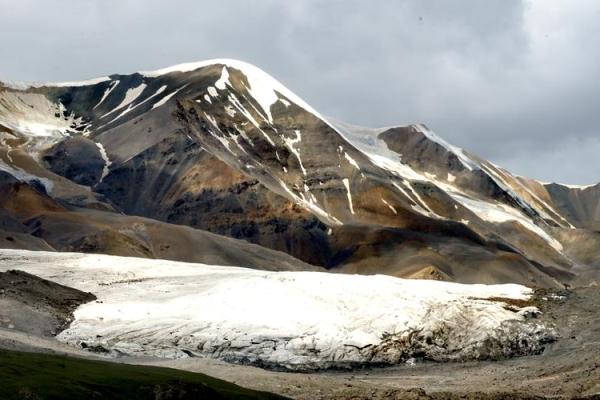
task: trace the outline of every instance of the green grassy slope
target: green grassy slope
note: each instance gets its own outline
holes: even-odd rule
[[[267,393],[252,391],[224,381],[201,374],[193,373],[172,369],[122,364],[53,355],[0,350],[0,399],[6,400],[19,399],[69,400],[80,399],[90,400],[97,399],[148,399],[165,400],[176,399],[180,400],[193,399],[282,399],[282,397]]]

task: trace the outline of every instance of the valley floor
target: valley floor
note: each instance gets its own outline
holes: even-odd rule
[[[100,399],[178,400],[193,399],[265,399],[284,399],[276,395],[248,390],[226,382],[200,374],[172,369],[132,365],[38,353],[31,353],[0,350],[0,396],[3,400],[44,399],[76,400],[85,398]]]

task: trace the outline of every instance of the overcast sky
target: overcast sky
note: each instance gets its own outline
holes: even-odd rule
[[[592,0],[452,0],[386,0],[261,0],[163,1],[141,0],[0,0],[0,80],[25,81],[71,80],[157,68],[179,63],[214,58],[235,58],[254,63],[276,77],[322,113],[357,125],[376,126],[424,122],[447,140],[522,175],[544,180],[583,184],[600,181],[600,1]]]

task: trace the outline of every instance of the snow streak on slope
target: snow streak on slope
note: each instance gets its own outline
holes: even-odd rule
[[[350,125],[340,121],[335,121],[336,125],[349,138],[351,143],[368,155],[375,164],[394,173],[399,177],[404,177],[411,180],[428,182],[440,188],[452,197],[455,201],[468,209],[484,221],[491,223],[502,223],[508,221],[515,221],[544,240],[560,254],[563,250],[562,245],[542,228],[535,224],[533,220],[520,209],[503,204],[486,197],[478,198],[472,198],[468,195],[455,184],[456,177],[448,173],[446,181],[442,181],[431,174],[417,171],[402,162],[401,155],[388,149],[384,141],[380,139],[377,135],[392,128],[367,128]],[[481,163],[467,156],[462,149],[448,143],[422,124],[418,124],[414,127],[429,139],[454,154],[469,171],[479,170],[485,174],[520,205],[524,210],[534,210],[545,218],[571,226],[564,218],[523,185],[521,189],[526,191],[538,204],[525,201],[510,184],[497,172],[487,163]],[[426,213],[413,207],[417,211],[430,216],[436,215],[425,205]],[[559,217],[560,222],[541,208],[545,207]],[[414,201],[416,200],[394,183],[395,187],[402,191],[405,196]],[[404,181],[409,188],[410,183]],[[418,196],[413,189],[412,194]]]
[[[136,87],[128,89],[126,93],[124,98],[120,104],[112,110],[104,115],[103,117],[114,112],[115,111],[129,105],[137,99],[142,93],[146,87],[146,83],[142,83]]]
[[[169,94],[165,96],[160,100],[153,105],[152,108],[153,109],[157,108],[165,104],[182,89],[184,88],[182,87]],[[156,93],[158,94],[163,91],[162,90],[158,92]]]
[[[380,133],[390,128],[370,128],[354,126],[340,121],[335,120],[334,123],[337,131],[352,145],[368,157],[375,165],[396,175],[403,178],[413,180],[427,181],[430,180],[422,174],[416,171],[408,165],[403,163],[399,155],[388,148],[385,142],[376,136]]]
[[[452,192],[451,196],[482,219],[489,222],[496,223],[501,223],[509,221],[517,222],[540,237],[544,240],[559,253],[563,250],[562,246],[557,240],[553,238],[541,228],[536,225],[521,213],[515,209],[503,204],[487,202],[468,198]]]
[[[125,115],[145,104],[149,102],[156,97],[160,95],[167,89],[167,85],[163,85],[153,94],[149,96],[144,100],[134,105],[133,103],[141,94],[145,88],[145,87],[138,93],[135,99],[131,100],[127,108],[118,115],[108,122],[98,128],[101,128],[110,124],[119,119]],[[153,105],[152,109],[153,109],[163,104],[176,94],[180,90],[178,90],[164,97],[155,104]],[[115,109],[104,115],[112,114]],[[128,99],[126,98],[124,102]]]
[[[425,126],[421,124],[415,125],[419,132],[423,133],[428,139],[438,144],[443,147],[448,151],[456,155],[464,166],[469,170],[473,170],[480,169],[479,163],[478,163],[465,155],[464,150],[458,147],[451,145]]]
[[[299,150],[294,146],[301,142],[301,133],[299,130],[295,130],[295,138],[284,137],[282,138],[286,146],[292,154],[294,154],[298,162],[304,176],[306,176],[307,172],[303,164],[300,154]]]
[[[347,194],[348,201],[349,207],[351,214],[355,214],[352,201],[352,197],[351,192],[349,179],[345,178],[341,180],[342,181],[346,190]]]
[[[53,188],[54,184],[50,179],[37,176],[29,173],[23,170],[16,167],[7,165],[4,161],[0,159],[0,170],[7,173],[11,175],[16,179],[22,182],[30,183],[33,181],[38,181],[43,185],[45,189],[48,194],[52,193]]]
[[[109,87],[105,92],[100,100],[96,105],[94,108],[95,109],[102,104],[114,89],[119,85],[120,81],[118,80],[113,82],[112,82]]]
[[[110,167],[112,163],[109,158],[107,153],[104,147],[101,143],[97,142],[96,145],[98,148],[101,156],[104,161],[105,165],[104,163],[102,174],[100,178],[99,182],[100,184],[109,173],[110,171]]]
[[[465,285],[435,281],[413,281],[384,276],[363,276],[308,272],[266,272],[234,267],[225,267],[113,256],[0,250],[0,270],[19,269],[96,295],[98,300],[77,308],[72,325],[59,335],[59,339],[72,344],[85,343],[89,346],[100,346],[127,354],[169,357],[184,357],[190,354],[203,355],[231,361],[246,362],[300,369],[374,363],[398,363],[418,354],[437,360],[459,360],[482,357],[506,356],[537,351],[543,341],[553,337],[553,332],[525,317],[536,311],[531,308],[510,310],[506,304],[484,299],[493,298],[528,299],[532,290],[518,285]]]

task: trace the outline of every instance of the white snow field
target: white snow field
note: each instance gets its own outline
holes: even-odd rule
[[[432,281],[400,279],[386,276],[365,276],[312,272],[268,272],[241,268],[90,254],[0,250],[0,271],[18,269],[69,286],[94,293],[99,299],[79,307],[69,328],[59,335],[57,339],[76,346],[101,347],[113,354],[144,355],[173,358],[193,356],[206,356],[228,361],[298,370],[371,364],[393,364],[420,357],[441,361],[493,358],[533,353],[554,337],[553,330],[542,325],[533,316],[537,313],[529,307],[519,310],[493,298],[528,299],[533,291],[521,285],[469,285]]]

